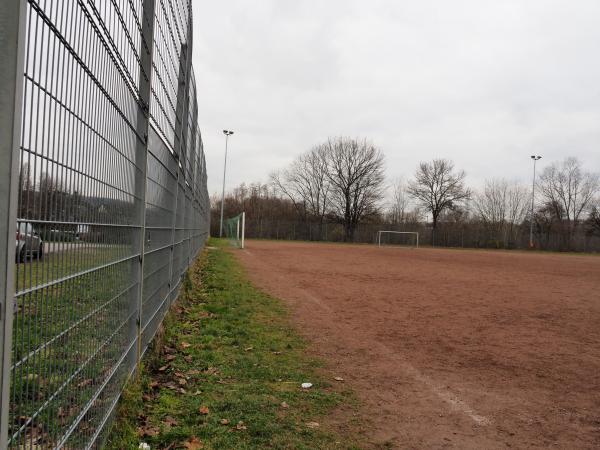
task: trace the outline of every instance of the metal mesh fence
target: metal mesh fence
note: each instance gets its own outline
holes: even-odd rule
[[[529,244],[529,224],[525,223],[514,226],[510,231],[502,232],[491,230],[481,221],[471,220],[463,222],[440,222],[435,233],[435,246],[444,247],[509,249],[527,249]],[[247,238],[254,239],[295,240],[340,242],[344,240],[344,226],[338,222],[313,222],[302,220],[281,220],[269,218],[263,218],[248,214],[245,229]],[[535,229],[534,236],[536,247],[541,250],[556,251],[570,251],[596,253],[600,252],[600,236],[589,231],[581,224],[572,236],[567,236],[559,230],[551,230]],[[380,221],[360,223],[355,230],[352,242],[377,244],[377,233],[381,230],[412,232],[419,232],[419,246],[432,246],[432,225],[421,222],[395,223]],[[218,208],[213,208],[212,234],[218,234]]]
[[[0,135],[3,147],[11,148],[0,163],[10,166],[9,179],[2,182],[0,205],[9,211],[0,227],[6,252],[1,265],[3,281],[2,330],[2,412],[0,423],[0,448],[88,448],[101,446],[125,380],[132,373],[178,292],[182,276],[208,237],[209,207],[203,146],[197,123],[198,105],[191,63],[191,0],[79,0],[74,2],[23,0],[3,14],[2,20],[15,20],[15,40],[1,40],[2,54],[18,49],[10,63],[14,73],[2,72],[2,81],[16,91],[10,115],[2,115],[2,127],[12,120],[15,135]]]

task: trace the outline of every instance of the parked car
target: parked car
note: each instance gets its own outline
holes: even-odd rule
[[[43,257],[43,242],[38,233],[34,231],[32,224],[28,222],[17,223],[16,242],[16,262],[25,262],[28,257],[33,258],[34,256],[40,261]]]

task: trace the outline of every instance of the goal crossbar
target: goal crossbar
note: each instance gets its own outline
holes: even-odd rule
[[[402,234],[415,235],[416,237],[416,245],[417,249],[419,246],[419,233],[417,232],[409,232],[399,231],[385,230],[381,230],[379,231],[378,232],[378,246],[381,247],[381,238],[382,234]]]

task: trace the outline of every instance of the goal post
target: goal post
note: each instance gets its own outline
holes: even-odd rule
[[[243,249],[245,245],[245,211],[233,217],[229,218],[225,221],[225,234],[229,241],[232,246],[237,247]]]
[[[404,245],[419,248],[419,233],[417,232],[396,231],[388,230],[379,230],[377,234],[377,241],[378,247],[388,244],[389,245]],[[404,237],[408,237],[415,243],[411,245],[404,243],[390,243],[391,237],[395,236]],[[385,242],[385,236],[391,236],[388,238],[388,242]],[[382,242],[382,237],[384,238]]]

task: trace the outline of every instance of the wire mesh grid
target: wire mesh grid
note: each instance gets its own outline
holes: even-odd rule
[[[17,193],[13,317],[11,353],[8,424],[2,424],[9,448],[89,448],[99,446],[106,435],[120,392],[177,294],[182,275],[203,246],[208,234],[209,209],[203,146],[197,123],[198,109],[191,65],[191,2],[183,0],[83,0],[68,2],[27,0],[25,9],[24,56],[19,162]]]

